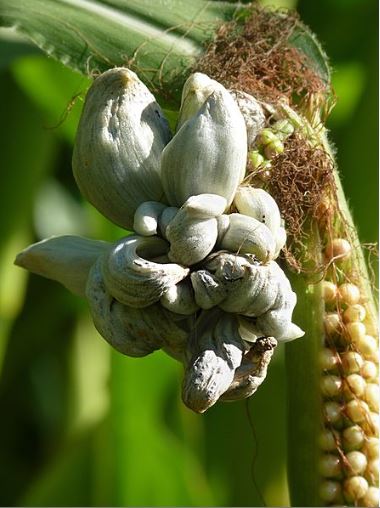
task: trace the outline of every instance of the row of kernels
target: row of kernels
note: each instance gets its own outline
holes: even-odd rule
[[[319,360],[320,358],[320,367],[326,374],[339,372],[343,375],[347,375],[355,373],[359,373],[368,381],[377,381],[377,365],[372,361],[364,360],[360,353],[356,351],[346,351],[338,353],[330,348],[326,347],[321,350]]]
[[[379,506],[379,422],[377,411],[379,410],[379,389],[377,375],[377,340],[367,334],[366,321],[366,308],[361,303],[361,295],[359,287],[349,281],[337,285],[330,281],[324,281],[322,289],[327,309],[324,319],[324,323],[328,347],[323,348],[320,354],[320,364],[323,374],[321,381],[322,396],[326,399],[323,405],[325,427],[320,437],[320,448],[324,452],[320,460],[320,471],[322,478],[320,486],[320,498],[327,503],[342,504],[343,500],[351,504],[366,506]],[[325,252],[328,260],[333,262],[348,259],[351,253],[351,245],[345,239],[336,239],[328,245]]]
[[[323,282],[323,297],[326,303],[334,302],[338,299],[342,303],[348,306],[358,304],[360,300],[360,291],[358,287],[354,284],[350,283],[343,283],[338,286],[332,282],[327,280]]]

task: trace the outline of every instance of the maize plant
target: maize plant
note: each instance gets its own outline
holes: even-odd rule
[[[72,162],[75,180],[83,196],[104,216],[127,232],[114,243],[71,236],[53,237],[25,248],[16,258],[16,265],[57,281],[87,300],[94,325],[107,342],[122,354],[139,358],[160,349],[183,365],[182,400],[193,411],[204,414],[212,405],[253,396],[264,381],[276,348],[286,348],[288,395],[288,477],[292,506],[379,506],[379,432],[378,337],[373,289],[357,234],[343,193],[325,123],[335,102],[327,59],[316,38],[294,12],[265,9],[255,4],[243,6],[220,2],[195,2],[185,8],[182,0],[169,1],[164,21],[148,2],[87,2],[3,0],[0,12],[2,22],[29,36],[39,47],[68,66],[94,78],[86,97],[76,136]],[[111,28],[105,41],[95,23],[105,15]],[[176,124],[170,128],[163,109],[177,107]],[[128,37],[122,32],[120,19],[127,28]]]

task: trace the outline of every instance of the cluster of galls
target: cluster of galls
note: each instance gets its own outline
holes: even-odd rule
[[[344,502],[356,506],[379,507],[379,416],[378,345],[372,317],[356,275],[350,270],[352,251],[350,243],[345,238],[334,238],[326,248],[326,257],[330,265],[328,276],[323,283],[323,292],[326,310],[324,320],[326,338],[320,359],[322,371],[321,388],[323,399],[323,428],[320,438],[320,446],[323,452],[320,459],[320,471],[322,478],[320,488],[320,497],[327,504],[340,505]]]
[[[277,342],[295,339],[304,333],[291,321],[296,298],[284,273],[275,261],[287,238],[277,204],[268,193],[242,184],[246,173],[247,151],[255,142],[269,157],[278,152],[280,140],[269,129],[263,129],[266,117],[254,97],[241,92],[229,92],[222,85],[202,74],[193,74],[185,84],[176,132],[173,138],[162,111],[152,95],[133,72],[121,68],[108,71],[95,80],[87,95],[76,139],[73,160],[74,176],[83,195],[103,214],[121,227],[134,230],[134,234],[111,244],[72,237],[53,238],[30,247],[18,256],[17,263],[37,273],[58,280],[74,291],[87,297],[96,328],[111,345],[124,354],[137,357],[162,349],[184,364],[183,400],[194,411],[203,412],[220,398],[227,400],[249,397],[265,378],[266,370]],[[275,123],[278,136],[288,124]]]

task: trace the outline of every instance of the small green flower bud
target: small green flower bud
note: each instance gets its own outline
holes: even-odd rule
[[[276,141],[278,139],[276,135],[271,129],[267,128],[264,128],[259,134],[257,139],[257,143],[260,145],[264,145],[265,146],[272,142],[272,141]]]
[[[285,140],[288,137],[294,133],[294,126],[287,119],[283,119],[275,122],[272,126],[272,128],[275,133],[281,141]]]
[[[265,160],[263,156],[258,152],[260,151],[252,150],[254,151],[250,151],[248,154],[249,159],[254,169],[256,169],[259,167],[263,164]]]
[[[281,140],[277,138],[265,146],[264,150],[265,156],[269,159],[273,158],[274,157],[279,154],[283,153],[284,149],[284,146]]]

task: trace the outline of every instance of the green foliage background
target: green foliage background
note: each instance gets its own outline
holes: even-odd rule
[[[28,43],[0,35],[0,83],[2,110],[0,129],[1,156],[0,245],[0,505],[26,506],[177,505],[261,506],[264,498],[268,506],[289,504],[286,483],[286,389],[282,347],[277,352],[266,382],[248,403],[219,404],[202,416],[192,414],[180,401],[181,368],[160,352],[142,359],[126,358],[110,350],[93,328],[85,303],[57,284],[26,273],[12,265],[15,254],[29,243],[54,234],[73,233],[101,239],[115,239],[124,234],[83,201],[71,175],[72,145],[82,103],[71,99],[88,87],[89,81],[45,56]],[[375,242],[377,238],[377,145],[378,141],[377,3],[373,0],[301,0],[297,1],[273,3],[295,7],[323,44],[334,68],[333,81],[339,101],[330,119],[331,137],[336,146],[343,181],[363,242]]]

